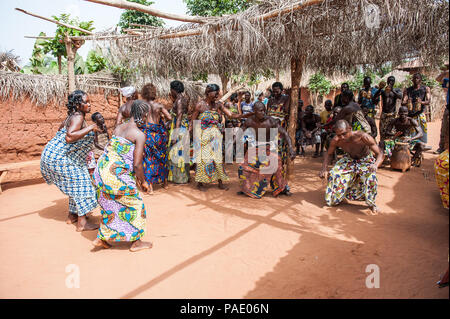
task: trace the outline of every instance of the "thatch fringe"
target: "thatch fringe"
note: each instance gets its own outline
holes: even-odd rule
[[[34,105],[43,106],[50,104],[60,103],[67,98],[68,88],[68,81],[66,75],[33,75],[14,72],[10,72],[0,71],[0,99],[6,100],[11,98],[15,100],[22,100],[28,97]],[[95,74],[91,75],[76,75],[77,88],[92,94],[103,92],[105,98],[111,95],[118,95],[121,82],[117,79],[108,74]],[[166,99],[170,91],[170,79],[142,77],[131,83],[140,91],[144,84],[150,82],[154,84],[158,91],[158,96]],[[186,93],[194,101],[204,94],[205,85],[200,82],[187,81],[183,81]]]
[[[0,99],[5,100],[11,98],[18,100],[22,100],[28,97],[35,105],[44,106],[50,104],[57,103],[67,98],[68,86],[67,75],[33,75],[14,72],[8,72],[0,71]],[[120,81],[111,77],[100,77],[93,75],[76,75],[77,87],[89,93],[96,93],[103,92],[106,96],[119,94],[117,90],[120,86]]]

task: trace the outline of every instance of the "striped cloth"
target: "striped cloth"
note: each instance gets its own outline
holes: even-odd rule
[[[47,184],[54,184],[65,194],[69,196],[69,213],[81,216],[85,215],[97,207],[96,193],[91,181],[86,161],[87,155],[93,148],[94,137],[94,133],[90,132],[83,138],[73,143],[67,143],[65,139],[66,135],[66,128],[57,132],[54,138],[50,140],[42,152],[40,166],[42,175]]]

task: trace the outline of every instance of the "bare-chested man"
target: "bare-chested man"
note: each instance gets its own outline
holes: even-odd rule
[[[208,184],[218,182],[218,188],[225,190],[229,190],[222,182],[230,180],[224,170],[223,160],[222,143],[223,138],[221,120],[223,113],[227,118],[238,119],[251,116],[254,113],[249,113],[245,115],[232,113],[229,109],[225,107],[223,103],[218,100],[220,89],[218,85],[214,84],[210,84],[206,87],[205,94],[205,98],[198,102],[193,112],[190,127],[193,128],[195,120],[200,120],[200,138],[199,153],[196,159],[196,172],[195,179],[198,184],[197,186],[199,190],[205,191],[204,183]]]
[[[278,135],[282,135],[288,146],[290,158],[294,160],[296,153],[292,146],[292,142],[286,130],[280,125],[279,121],[266,114],[265,105],[259,101],[254,104],[255,115],[249,117],[238,132],[237,140],[240,140],[242,134],[247,128],[251,128],[255,130],[256,141],[249,143],[249,148],[245,155],[244,162],[239,168],[238,172],[241,186],[241,191],[237,194],[245,194],[253,198],[261,198],[268,189],[272,187],[274,197],[280,194],[291,195],[287,183],[282,174],[282,166],[281,157],[276,146],[278,139]],[[262,158],[259,156],[258,151],[261,147],[264,149]],[[270,135],[270,129],[276,129],[278,134]],[[252,160],[253,156],[256,156],[256,160]]]
[[[168,135],[163,118],[170,121],[172,117],[162,104],[155,102],[157,91],[156,93],[156,88],[153,84],[147,83],[142,89],[141,95],[148,104],[149,106],[149,111],[147,115],[145,126],[139,128],[146,134],[146,142],[144,150],[144,155],[143,164],[145,177],[150,189],[149,193],[153,195],[153,184],[162,184],[165,189],[167,186],[167,178],[168,174],[167,165],[167,151]]]
[[[361,131],[352,131],[351,127],[347,121],[343,120],[338,120],[334,126],[335,136],[330,143],[330,147],[324,158],[322,169],[319,175],[322,178],[328,178],[328,183],[325,195],[325,200],[328,206],[334,206],[339,204],[346,198],[350,200],[364,200],[370,208],[373,215],[377,215],[377,209],[375,202],[377,191],[377,180],[376,173],[383,160],[383,153],[370,135]],[[334,167],[328,173],[328,166],[329,160],[338,146],[347,153],[341,159],[337,161]],[[375,158],[372,153],[377,157]]]
[[[395,82],[395,77],[390,75],[387,79],[387,84],[385,88],[381,91],[382,105],[382,110],[381,114],[379,127],[380,135],[380,139],[383,140],[386,138],[386,133],[387,125],[395,118],[396,114],[396,107],[397,101],[402,99],[402,92],[399,88],[394,88]]]
[[[410,150],[414,151],[411,165],[419,167],[421,165],[422,153],[425,148],[425,144],[419,140],[423,135],[422,129],[415,119],[413,119],[408,116],[408,108],[405,106],[401,106],[398,113],[398,117],[389,123],[386,129],[386,138],[393,138],[380,141],[380,148],[384,150],[386,158],[390,159],[392,155],[392,152],[397,142],[410,143]],[[393,129],[395,129],[395,133],[392,133]]]
[[[138,94],[135,88],[131,86],[127,87],[125,87],[120,89],[120,90],[122,94],[126,99],[126,103],[124,104],[119,108],[116,120],[115,127],[124,122],[126,122],[130,119],[131,115],[131,106],[133,102],[134,101],[138,99]]]
[[[177,184],[182,184],[189,183],[190,177],[190,152],[189,129],[188,108],[189,102],[189,98],[184,95],[184,86],[182,82],[175,80],[170,83],[170,97],[173,102],[173,106],[170,112],[172,119],[169,130],[168,174],[168,180]]]

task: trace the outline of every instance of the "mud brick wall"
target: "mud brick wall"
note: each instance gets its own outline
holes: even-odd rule
[[[0,102],[0,164],[34,160],[38,160],[44,147],[55,135],[59,127],[67,115],[66,101],[61,101],[57,104],[42,106],[36,106],[28,98],[21,100],[8,99]],[[110,95],[106,98],[103,93],[89,95],[91,103],[91,113],[86,116],[86,120],[88,124],[93,124],[90,115],[95,112],[100,112],[105,117],[107,126],[111,129],[115,121],[120,104],[118,95]],[[28,169],[22,169],[18,171],[11,171],[7,176],[6,181],[14,181],[38,178],[40,177],[40,171],[38,166]]]

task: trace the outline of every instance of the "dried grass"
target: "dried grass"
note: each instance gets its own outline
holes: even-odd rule
[[[209,19],[204,25],[188,24],[173,29],[142,29],[143,35],[138,37],[99,41],[104,48],[108,48],[116,60],[131,67],[139,66],[141,72],[165,77],[176,73],[180,76],[188,76],[196,72],[206,72],[218,74],[260,71],[270,68],[287,69],[290,65],[291,57],[305,55],[307,68],[327,73],[354,71],[355,65],[379,66],[388,61],[392,62],[394,66],[409,57],[421,57],[426,64],[437,65],[448,56],[448,25],[449,3],[444,0],[424,0],[419,3],[415,0],[326,0],[321,4],[288,13],[266,21],[254,22],[254,18],[275,9],[288,8],[303,1],[283,0],[268,0],[260,3],[239,14]],[[369,4],[377,5],[381,11],[379,28],[371,28],[366,25],[363,12]],[[158,39],[158,35],[187,30],[201,30],[202,35],[169,39]]]

